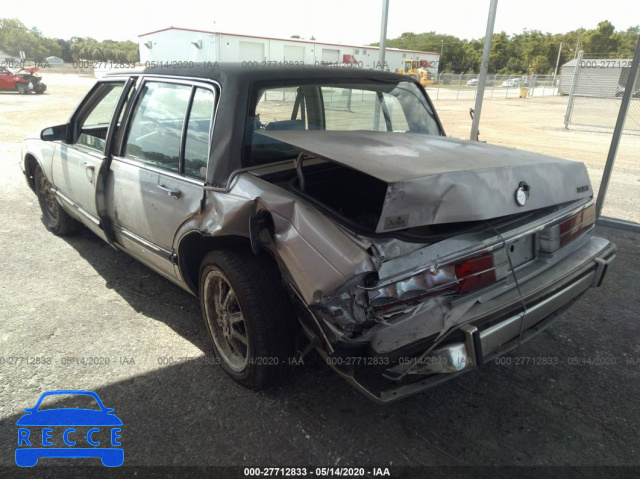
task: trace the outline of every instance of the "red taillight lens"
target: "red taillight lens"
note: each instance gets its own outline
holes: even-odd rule
[[[568,244],[584,233],[594,225],[595,221],[595,203],[587,208],[557,224],[547,227],[538,234],[539,250],[544,253],[552,254],[564,246]]]
[[[595,221],[595,205],[592,206],[566,220],[559,225],[560,231],[560,248],[572,241],[586,229],[593,225]]]
[[[455,264],[455,268],[456,276],[459,281],[457,292],[464,293],[495,283],[496,279],[495,271],[493,268],[493,256],[489,255],[471,258]]]

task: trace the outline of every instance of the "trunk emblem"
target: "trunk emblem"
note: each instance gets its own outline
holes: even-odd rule
[[[525,206],[526,203],[529,197],[529,193],[530,189],[529,185],[525,182],[520,182],[519,186],[515,192],[515,197],[516,203],[520,206]]]
[[[401,215],[399,216],[385,217],[385,222],[384,229],[386,230],[391,229],[402,228],[407,226],[409,218],[409,215]]]

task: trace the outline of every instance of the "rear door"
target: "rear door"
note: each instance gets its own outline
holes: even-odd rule
[[[211,132],[216,93],[212,85],[176,80],[147,79],[140,85],[118,155],[112,159],[107,187],[107,211],[113,225],[117,242],[130,253],[155,270],[169,277],[176,277],[174,265],[176,232],[180,225],[190,217],[200,212],[204,198],[204,186],[209,155]]]

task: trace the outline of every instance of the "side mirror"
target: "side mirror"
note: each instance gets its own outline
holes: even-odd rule
[[[68,124],[63,124],[65,125],[60,125],[52,127],[46,128],[42,131],[40,136],[41,140],[46,141],[65,141],[67,137],[67,130]]]

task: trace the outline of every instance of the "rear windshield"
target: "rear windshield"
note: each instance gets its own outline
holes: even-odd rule
[[[386,83],[375,83],[329,84],[325,83],[283,87],[264,88],[258,91],[254,107],[248,119],[245,141],[245,150],[248,154],[247,167],[295,158],[298,152],[289,145],[260,134],[261,131],[285,130],[329,130],[340,131],[359,130],[389,132],[406,132],[436,135],[441,134],[433,111],[421,90],[412,82]]]

